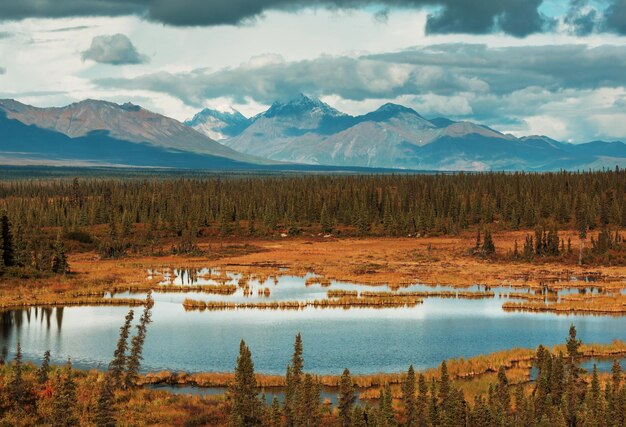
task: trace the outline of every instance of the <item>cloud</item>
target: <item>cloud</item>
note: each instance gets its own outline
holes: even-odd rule
[[[583,88],[616,87],[626,85],[626,46],[603,45],[591,48],[582,44],[572,45],[519,46],[500,48],[490,48],[484,45],[474,44],[448,44],[377,55],[370,55],[368,59],[391,62],[398,65],[409,64],[418,67],[440,67],[455,75],[461,75],[468,79],[476,79],[487,83],[491,92],[498,93],[511,92],[532,86],[543,87],[553,91],[565,88]]]
[[[139,89],[169,94],[192,106],[200,106],[208,99],[228,97],[242,104],[248,98],[263,104],[292,97],[302,92],[320,96],[336,95],[347,100],[355,100],[393,98],[404,95],[432,94],[446,96],[469,93],[503,95],[530,88],[539,88],[553,93],[565,89],[590,89],[626,86],[626,46],[602,46],[591,48],[584,45],[533,46],[498,48],[490,48],[484,45],[446,44],[383,54],[356,57],[338,56],[322,56],[316,59],[290,62],[275,56],[257,57],[237,67],[213,71],[202,69],[181,73],[154,73],[132,78],[107,78],[94,81],[100,88]]]
[[[500,31],[519,37],[523,37],[533,33],[543,32],[552,28],[554,24],[553,20],[541,14],[538,9],[544,0],[483,0],[479,2],[471,2],[464,0],[449,0],[442,3],[443,8],[440,13],[429,16],[426,27],[427,33],[461,33],[482,34]]]
[[[626,0],[613,0],[612,4],[607,8],[606,15],[606,20],[605,25],[608,30],[615,32],[619,34],[626,35]]]
[[[584,45],[533,46],[491,48],[483,45],[445,44],[375,55],[357,56],[325,56],[303,61],[287,61],[282,57],[269,55],[258,57],[238,66],[214,71],[199,69],[181,73],[153,73],[131,78],[111,78],[94,80],[96,87],[101,90],[143,94],[147,91],[172,97],[194,108],[201,108],[216,99],[241,106],[252,102],[265,105],[295,97],[300,92],[322,97],[338,107],[353,110],[361,105],[376,106],[386,102],[396,102],[410,106],[428,117],[443,115],[455,119],[481,122],[500,130],[517,134],[541,133],[578,142],[601,138],[625,138],[625,134],[617,130],[612,134],[606,120],[601,123],[601,117],[621,117],[626,122],[622,106],[626,97],[626,46],[610,46],[588,47]],[[556,118],[551,126],[550,117]]]
[[[260,103],[268,104],[274,101],[289,99],[302,92],[318,96],[337,95],[345,99],[358,100],[394,97],[408,93],[412,94],[430,92],[445,94],[468,91],[483,91],[488,89],[487,85],[479,80],[451,73],[442,67],[434,66],[417,67],[407,64],[397,64],[360,58],[323,56],[317,59],[292,62],[281,60],[268,61],[257,58],[236,68],[229,68],[214,72],[202,69],[176,74],[161,72],[130,79],[118,78],[99,79],[94,82],[102,88],[141,89],[165,93],[178,98],[189,105],[200,106],[205,100],[226,96],[241,103],[249,98]]]
[[[104,35],[93,37],[90,48],[82,53],[83,60],[92,60],[100,63],[113,65],[136,64],[146,63],[149,59],[144,55],[139,54],[137,50],[130,40],[124,34],[117,34],[113,35]]]
[[[590,5],[588,0],[571,0],[569,10],[564,19],[564,23],[570,27],[573,33],[579,36],[586,36],[597,30],[598,27],[601,23],[602,14]]]
[[[399,9],[439,9],[430,15],[427,24],[427,30],[432,33],[461,33],[484,34],[501,31],[519,37],[551,29],[552,19],[540,14],[539,7],[544,0],[482,0],[478,2],[463,0],[264,0],[132,0],[111,2],[99,0],[21,0],[17,2],[0,2],[0,16],[8,20],[22,19],[32,17],[116,16],[134,14],[153,21],[176,26],[194,26],[239,25],[263,16],[265,12],[278,10],[287,11],[295,11],[310,8],[349,9],[359,9],[370,6]]]
[[[6,73],[6,69],[2,67],[0,67],[0,75],[4,74]]]

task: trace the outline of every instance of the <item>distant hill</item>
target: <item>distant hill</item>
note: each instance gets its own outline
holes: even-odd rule
[[[544,136],[516,137],[504,134],[485,126],[469,122],[457,122],[446,118],[426,119],[412,109],[397,104],[387,104],[372,112],[359,116],[347,115],[316,99],[301,95],[294,100],[284,103],[275,103],[266,111],[245,121],[238,117],[239,128],[234,128],[226,118],[219,126],[230,126],[231,132],[218,142],[240,152],[273,160],[308,164],[430,170],[550,170],[626,166],[626,144],[619,142],[594,142],[576,145],[559,142]],[[205,122],[205,128],[193,126],[201,132],[211,132],[210,125]]]
[[[120,105],[106,101],[87,100],[59,108],[37,108],[11,100],[0,100],[0,162],[15,164],[25,163],[46,164],[86,164],[212,168],[244,168],[259,164],[273,163],[237,152],[219,143],[173,119],[154,113],[132,104]]]

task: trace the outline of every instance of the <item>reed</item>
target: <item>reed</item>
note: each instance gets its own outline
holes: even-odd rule
[[[585,296],[575,295],[570,296],[563,296],[560,301],[551,303],[530,301],[520,302],[506,302],[502,305],[504,310],[511,311],[544,312],[587,314],[601,314],[626,315],[626,297],[619,295]]]
[[[225,295],[233,295],[237,290],[237,286],[228,284],[220,284],[218,285],[185,285],[181,286],[173,285],[164,285],[153,288],[153,291],[163,293],[177,292],[182,293],[194,292],[201,293]]]
[[[329,279],[321,277],[308,277],[305,282],[305,286],[310,286],[319,285],[323,287],[328,287],[331,285],[331,281]]]
[[[330,298],[351,297],[358,297],[358,291],[346,290],[329,290],[327,293],[327,297]]]
[[[360,293],[361,297],[385,298],[400,297],[408,297],[427,298],[431,297],[448,298],[475,299],[491,298],[495,297],[495,293],[490,291],[479,291],[475,292],[465,291],[422,291],[400,292],[372,291],[364,291]]]
[[[185,299],[182,304],[186,310],[213,310],[236,309],[302,309],[308,307],[324,308],[339,307],[370,307],[374,308],[395,307],[411,307],[422,303],[423,300],[411,297],[397,298],[373,298],[351,297],[339,297],[339,298],[305,301],[241,302],[217,301],[201,301],[190,299]]]
[[[146,304],[145,300],[127,298],[129,299],[115,298],[77,298],[73,299],[59,298],[50,299],[46,298],[44,299],[33,299],[21,302],[22,301],[5,302],[0,305],[0,309],[9,309],[31,307],[35,306],[42,307],[78,306],[141,306]]]

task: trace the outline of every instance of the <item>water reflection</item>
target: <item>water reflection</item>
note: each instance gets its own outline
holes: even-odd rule
[[[40,331],[44,331],[47,335],[51,332],[51,328],[55,328],[57,334],[61,334],[63,319],[64,307],[57,307],[53,308],[45,307],[35,307],[18,310],[0,312],[1,321],[0,326],[0,361],[5,362],[9,353],[15,349],[9,348],[9,344],[20,338],[23,327],[28,327],[31,323],[40,323]],[[52,324],[53,312],[55,321],[54,325]],[[15,340],[12,339],[15,334]]]
[[[550,346],[564,342],[571,323],[575,324],[584,342],[608,343],[615,339],[626,340],[626,317],[562,315],[502,311],[502,303],[525,293],[543,298],[556,298],[574,292],[601,292],[591,284],[574,290],[565,288],[553,291],[547,287],[532,289],[475,285],[463,288],[461,292],[494,292],[495,297],[482,299],[426,298],[423,304],[415,307],[372,309],[310,308],[298,311],[239,310],[207,312],[185,312],[181,302],[186,299],[241,301],[262,300],[309,300],[325,298],[328,290],[395,291],[393,286],[370,286],[336,281],[326,282],[311,274],[302,276],[258,277],[207,269],[174,270],[150,272],[150,279],[167,281],[172,286],[234,284],[238,288],[233,295],[216,295],[199,292],[184,293],[174,292],[154,294],[153,322],[150,326],[144,350],[143,370],[150,371],[224,372],[233,370],[241,338],[245,339],[252,351],[257,372],[282,375],[291,355],[294,335],[301,331],[304,340],[306,369],[317,374],[338,374],[347,366],[356,374],[405,371],[410,363],[419,369],[436,367],[443,359],[474,356],[516,347],[534,348],[540,344]],[[127,307],[100,306],[96,307],[38,308],[3,312],[0,333],[0,350],[4,358],[12,358],[18,339],[22,344],[25,359],[38,361],[46,350],[51,350],[54,363],[62,363],[70,357],[76,366],[82,368],[106,367],[113,353]],[[425,291],[443,291],[458,292],[457,288],[415,284],[400,288],[400,292]],[[268,297],[256,291],[265,288],[270,288]],[[113,296],[126,297],[127,293]]]

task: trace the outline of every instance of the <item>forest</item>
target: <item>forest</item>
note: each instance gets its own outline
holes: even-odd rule
[[[584,257],[618,263],[623,261],[623,238],[619,231],[626,225],[626,170],[617,169],[598,172],[533,174],[529,173],[494,173],[418,175],[282,176],[184,177],[165,179],[133,177],[116,179],[94,177],[27,180],[8,180],[0,182],[0,209],[2,213],[3,264],[66,273],[65,245],[85,250],[97,249],[103,258],[119,258],[130,252],[153,254],[163,251],[162,239],[176,240],[168,252],[190,255],[198,251],[197,238],[267,238],[317,234],[329,236],[376,237],[408,236],[412,237],[457,235],[466,230],[477,229],[476,255],[493,256],[498,242],[493,242],[491,232],[497,230],[529,230],[525,240],[517,242],[509,257],[529,261],[536,257],[561,256],[582,263]],[[594,232],[584,251],[559,236],[559,229],[577,230],[584,244],[589,232]]]

